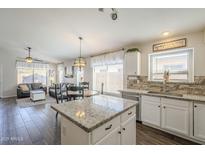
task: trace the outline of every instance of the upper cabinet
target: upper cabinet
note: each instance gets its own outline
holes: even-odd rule
[[[140,61],[141,55],[140,57],[140,52],[128,52],[130,53],[125,53],[125,72],[126,76],[129,75],[140,75]]]

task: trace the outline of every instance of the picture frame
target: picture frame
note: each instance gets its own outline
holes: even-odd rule
[[[187,39],[185,38],[181,38],[183,39],[179,39],[171,41],[164,42],[156,44],[153,44],[153,52],[164,51],[164,50],[173,49],[185,47],[187,46]]]

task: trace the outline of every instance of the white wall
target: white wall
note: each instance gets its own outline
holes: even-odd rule
[[[3,73],[3,90],[2,95],[3,98],[7,97],[11,97],[16,96],[17,76],[16,69],[16,58],[19,57],[23,57],[26,55],[23,53],[21,53],[13,51],[8,51],[4,49],[0,49],[0,65],[2,65]],[[45,60],[49,60],[49,57],[46,56]]]
[[[17,57],[16,53],[13,53],[0,51],[0,62],[3,68],[3,97],[16,96],[16,83],[17,79],[16,76],[16,57]]]
[[[187,47],[185,48],[194,48],[195,53],[194,58],[194,71],[195,71],[194,75],[197,76],[205,76],[205,71],[204,67],[205,63],[205,48],[204,35],[203,31],[199,31],[201,32],[197,32],[183,35],[171,38],[158,41],[153,41],[145,43],[142,43],[139,47],[142,52],[141,57],[141,75],[146,76],[148,75],[148,54],[151,53],[152,53],[152,45],[156,43],[161,43],[159,42],[174,40],[174,39],[187,38]]]

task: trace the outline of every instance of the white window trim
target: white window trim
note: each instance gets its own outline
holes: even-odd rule
[[[166,54],[185,51],[190,50],[192,50],[191,55],[189,56],[190,58],[188,62],[189,66],[189,71],[190,75],[188,75],[188,81],[186,82],[190,83],[194,82],[194,51],[195,53],[194,48],[185,48],[181,49],[176,49],[164,51],[154,53],[148,54],[148,81],[155,82],[164,82],[162,81],[151,80],[151,64],[152,64],[151,60],[151,56],[155,55]],[[174,82],[178,83],[182,81],[172,81],[170,82]]]

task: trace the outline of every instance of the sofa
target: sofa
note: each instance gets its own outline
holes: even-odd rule
[[[30,83],[28,84],[24,83],[26,84],[22,83],[24,84],[19,84],[17,87],[17,98],[23,98],[30,97],[30,91],[33,90],[31,91],[36,90],[41,90],[45,92],[47,95],[47,88],[42,85],[42,83]]]

